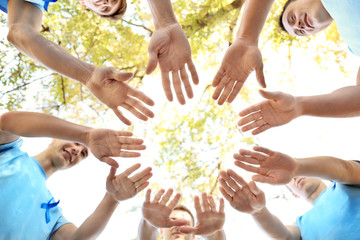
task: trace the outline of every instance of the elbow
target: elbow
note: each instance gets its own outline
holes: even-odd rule
[[[9,129],[9,124],[7,123],[11,123],[12,120],[11,120],[14,114],[16,114],[16,111],[11,111],[13,112],[7,112],[1,115],[0,116],[0,131],[5,131],[9,130],[8,127]]]
[[[19,24],[13,24],[9,26],[9,31],[7,35],[7,40],[16,47],[18,48],[19,45],[23,45],[26,42],[30,41],[30,37],[35,33],[32,29],[26,26]]]

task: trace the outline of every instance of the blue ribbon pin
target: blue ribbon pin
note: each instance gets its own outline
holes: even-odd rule
[[[55,207],[59,204],[60,200],[54,203],[51,203],[52,200],[54,200],[53,196],[48,202],[49,203],[43,203],[41,204],[41,208],[46,209],[45,216],[46,220],[46,224],[48,224],[50,221],[50,209]]]

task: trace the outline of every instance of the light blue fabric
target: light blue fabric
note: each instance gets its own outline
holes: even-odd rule
[[[8,144],[0,145],[0,235],[0,240],[20,240],[31,239],[42,240],[49,239],[52,233],[60,227],[68,222],[62,215],[61,209],[57,206],[49,209],[49,223],[46,223],[46,209],[40,207],[44,203],[48,203],[53,197],[46,186],[46,174],[44,170],[36,160],[20,150],[22,143],[22,138],[16,141]],[[53,199],[51,203],[55,202]]]
[[[341,239],[348,240],[356,240],[360,239],[360,229],[359,225],[360,221],[360,186],[351,186],[333,182],[327,189],[323,191],[313,204],[313,208],[302,216],[297,219],[297,226],[300,228],[302,240],[337,240]]]
[[[360,0],[321,0],[325,8],[329,13],[334,20],[337,26],[339,33],[344,41],[348,46],[350,51],[356,55],[360,57]]]
[[[37,7],[42,11],[45,9],[47,12],[47,7],[50,1],[51,2],[57,2],[53,0],[23,0],[30,3],[31,3]],[[7,4],[8,0],[0,0],[0,10],[1,10],[6,13],[7,13]]]

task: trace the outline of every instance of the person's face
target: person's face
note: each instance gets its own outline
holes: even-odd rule
[[[173,226],[173,227],[162,229],[163,231],[164,240],[189,240],[194,239],[194,236],[191,234],[184,234],[179,231],[179,227]],[[179,219],[184,219],[188,221],[191,225],[192,227],[193,223],[191,216],[188,212],[180,210],[175,210],[171,212],[170,219],[174,220]]]
[[[83,145],[78,143],[60,140],[54,139],[49,147],[49,151],[51,160],[53,165],[58,169],[65,169],[71,167],[75,165],[88,156],[88,149],[87,147]]]
[[[101,15],[108,16],[109,16],[113,14],[118,11],[121,5],[123,0],[80,0],[80,2],[82,5],[88,9],[93,11]]]
[[[306,36],[314,34],[320,32],[331,24],[332,20],[329,14],[323,6],[320,0],[296,0],[290,3],[285,10],[282,18],[282,22],[285,28],[289,34],[296,36]]]
[[[294,194],[303,198],[308,199],[322,183],[322,180],[321,180],[317,178],[307,177],[296,177],[291,180],[287,185],[293,193]]]

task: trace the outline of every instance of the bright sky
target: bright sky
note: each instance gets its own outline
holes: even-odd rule
[[[269,130],[255,138],[255,143],[274,150],[283,152],[294,157],[307,157],[321,155],[327,155],[349,160],[359,159],[358,146],[357,140],[360,135],[360,128],[356,128],[360,118],[337,119],[302,117],[284,126]],[[294,49],[292,53],[292,64],[291,73],[288,72],[288,59],[278,59],[278,55],[283,56],[287,49],[286,45],[280,49],[280,53],[273,52],[267,45],[262,53],[265,60],[265,71],[268,90],[283,91],[297,96],[327,93],[341,87],[355,84],[355,80],[359,61],[350,54],[343,64],[348,72],[348,77],[344,76],[333,61],[324,61],[322,66],[328,69],[321,69],[313,59],[313,54],[312,50]],[[81,224],[93,211],[100,202],[105,193],[105,180],[109,170],[107,166],[90,155],[89,159],[72,169],[55,174],[48,181],[48,186],[55,198],[61,200],[60,205],[63,210],[65,217],[77,225]],[[130,240],[136,237],[138,223],[141,217],[141,207],[143,200],[143,194],[121,203],[114,214],[105,230],[98,239],[119,239]],[[299,215],[303,214],[310,206],[301,200],[292,198],[285,188],[265,185],[258,185],[264,190],[267,197],[267,207],[286,224],[292,224]],[[267,239],[248,215],[237,212],[226,202],[226,214],[225,231],[229,240],[238,239]],[[217,69],[202,69],[207,61],[199,59],[196,63],[202,84],[194,88],[195,98],[184,106],[173,103],[181,111],[191,111],[203,91],[203,87],[212,79]],[[158,72],[144,78],[144,85],[141,90],[154,99],[156,103],[155,112],[160,111],[162,104],[165,100],[160,81],[160,76]],[[143,152],[141,159],[119,159],[120,165],[119,173],[136,162],[141,162],[143,167],[152,166],[153,157],[155,153],[156,143],[145,140],[148,149]],[[22,149],[32,155],[37,154],[49,144],[51,140],[42,138],[32,139],[26,138]],[[119,129],[123,127],[110,113],[105,127]],[[154,167],[154,176],[150,181],[161,183],[168,173],[161,172]],[[232,168],[243,174],[240,170],[233,166],[232,154],[239,149],[234,149],[225,159],[225,168]],[[237,113],[248,105],[239,99],[233,104]],[[253,74],[245,83],[250,88],[259,88]],[[255,91],[251,96],[252,104],[263,100]],[[136,125],[134,134],[139,137],[143,127]],[[289,201],[276,197],[285,194]],[[224,51],[217,57],[220,64]],[[1,33],[1,37],[5,38],[6,34]],[[292,83],[286,80],[292,78]],[[250,136],[250,133],[244,134]]]

